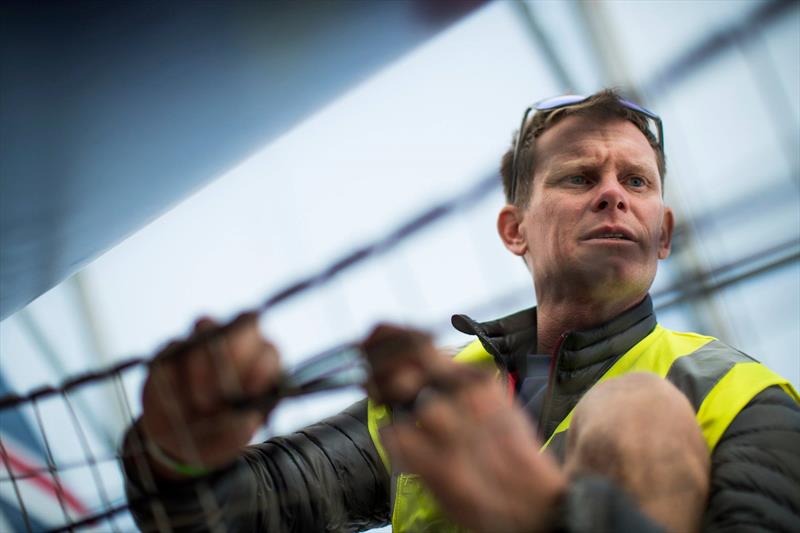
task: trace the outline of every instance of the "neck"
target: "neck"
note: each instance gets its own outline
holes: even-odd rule
[[[541,301],[537,302],[537,353],[552,354],[556,347],[562,334],[571,331],[590,329],[613,319],[640,302],[645,295],[632,299],[609,301],[588,300],[584,301],[579,300]]]

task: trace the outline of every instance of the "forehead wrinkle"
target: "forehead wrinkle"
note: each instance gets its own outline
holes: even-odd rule
[[[657,172],[655,160],[638,154],[630,153],[636,150],[614,150],[607,146],[600,146],[595,145],[579,147],[568,151],[562,151],[547,158],[542,167],[550,171],[554,169],[558,170],[573,169],[591,169],[603,167],[610,163],[619,170],[647,173]]]
[[[654,151],[643,134],[631,123],[623,119],[598,122],[586,117],[578,116],[570,116],[543,133],[539,139],[537,150],[544,167],[564,166],[565,162],[571,165],[578,161],[583,165],[598,165],[601,159],[606,159],[611,156],[617,156],[639,166],[644,169],[654,168],[657,164],[653,156],[653,162],[649,160]]]
[[[609,139],[605,138],[598,144],[597,139],[583,139],[571,140],[569,133],[563,136],[564,141],[562,145],[553,146],[555,139],[546,139],[541,148],[540,154],[545,156],[544,158],[547,162],[547,167],[570,165],[578,164],[583,165],[594,165],[601,164],[611,156],[614,150],[607,144]]]
[[[580,169],[595,168],[604,164],[608,159],[610,155],[607,150],[603,151],[599,150],[591,150],[594,154],[587,153],[587,150],[577,150],[564,153],[562,152],[548,158],[543,166],[546,171],[573,169]],[[606,152],[605,154],[600,152]]]

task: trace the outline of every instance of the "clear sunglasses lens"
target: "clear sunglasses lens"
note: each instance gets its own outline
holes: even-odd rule
[[[538,111],[544,111],[581,103],[587,99],[587,96],[577,95],[562,95],[540,101],[532,106]],[[651,111],[627,99],[620,99],[620,102],[627,107],[644,115],[647,119],[649,128],[651,132],[657,140],[659,144],[663,145],[660,128],[658,127],[659,119],[657,115]]]
[[[546,110],[574,104],[584,101],[588,97],[580,95],[562,95],[540,101],[535,104],[535,109],[540,110]]]
[[[653,119],[657,116],[654,113],[646,109],[631,101],[624,99],[620,99],[620,102],[630,109],[637,111]]]

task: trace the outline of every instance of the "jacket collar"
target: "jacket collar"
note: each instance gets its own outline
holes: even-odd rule
[[[611,320],[594,328],[566,333],[559,349],[557,370],[574,371],[598,364],[608,359],[617,357],[626,352],[648,334],[657,325],[651,298],[648,294],[640,303]],[[537,309],[533,307],[492,321],[478,322],[465,315],[454,315],[451,320],[454,327],[461,332],[478,336],[484,347],[494,358],[499,368],[511,372],[515,371],[525,376],[525,361],[528,354],[535,353],[537,343],[536,333]]]

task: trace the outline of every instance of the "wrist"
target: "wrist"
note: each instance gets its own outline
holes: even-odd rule
[[[195,478],[206,476],[212,471],[204,465],[186,463],[173,457],[159,446],[152,438],[145,436],[144,441],[144,447],[149,461],[159,475],[173,479]]]
[[[571,486],[565,474],[553,463],[551,468],[539,469],[535,475],[527,476],[530,481],[528,489],[519,491],[519,497],[512,499],[515,503],[514,507],[509,509],[508,516],[512,517],[513,523],[509,530],[531,533],[560,532],[564,504]],[[547,458],[544,454],[540,457]]]

